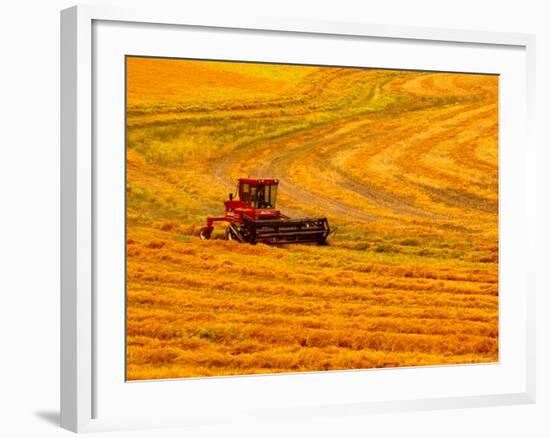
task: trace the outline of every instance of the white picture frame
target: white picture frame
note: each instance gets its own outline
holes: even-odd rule
[[[238,418],[296,418],[320,415],[336,415],[528,403],[535,401],[535,344],[534,271],[533,250],[516,254],[516,250],[534,248],[535,198],[535,146],[533,130],[535,38],[531,35],[466,31],[366,24],[249,17],[195,16],[191,11],[131,10],[106,7],[78,6],[61,12],[61,426],[74,432],[216,423]],[[506,152],[500,163],[507,171],[500,176],[504,194],[509,186],[510,196],[499,213],[510,220],[500,226],[506,238],[500,245],[505,260],[499,264],[502,285],[513,284],[518,294],[501,309],[501,328],[510,333],[510,346],[504,336],[504,358],[491,368],[480,366],[426,367],[413,371],[384,370],[328,373],[301,373],[286,376],[234,377],[215,379],[190,379],[185,391],[199,391],[218,397],[220,401],[213,409],[205,410],[200,403],[172,404],[182,385],[176,381],[125,383],[118,373],[105,377],[106,360],[121,365],[102,333],[125,322],[115,303],[112,312],[98,312],[98,306],[105,306],[105,300],[97,301],[97,294],[109,280],[102,269],[104,249],[97,242],[104,226],[97,205],[103,201],[102,181],[112,172],[117,172],[117,161],[97,155],[95,148],[104,135],[123,128],[123,119],[111,118],[114,125],[96,129],[104,108],[97,94],[98,81],[106,73],[93,62],[105,54],[106,58],[128,53],[118,26],[131,28],[133,44],[146,44],[139,36],[141,27],[150,29],[147,40],[168,50],[159,33],[186,29],[207,35],[235,31],[243,38],[254,39],[266,34],[274,41],[281,38],[340,38],[344,41],[368,41],[415,47],[437,46],[441,49],[452,47],[493,51],[501,64],[492,64],[491,56],[476,60],[469,66],[462,61],[441,60],[452,71],[468,71],[474,69],[499,74],[508,68],[515,87],[508,88],[513,98],[503,100],[501,122],[506,127],[507,118],[519,115],[517,132],[504,133]],[[364,388],[390,388],[392,380],[399,379],[400,387],[411,386],[408,394],[388,390],[388,396],[362,397],[349,391],[364,381],[365,372],[373,382]],[[447,392],[444,386],[420,396],[413,383],[425,379],[446,382],[450,376],[458,380],[456,390]],[[290,387],[312,394],[293,403],[277,390]],[[493,381],[475,392],[459,379],[470,374],[474,375],[473,382]],[[105,393],[117,405],[125,397],[131,408],[125,413],[107,405]],[[145,405],[144,399],[163,396],[173,405],[169,411],[162,403]],[[252,404],[245,399],[255,397],[260,389],[272,395],[270,404],[256,399]],[[228,394],[242,393],[232,406]],[[518,264],[512,278],[508,268]],[[516,329],[512,330],[511,321],[519,321]],[[109,40],[109,50],[105,49],[104,38]],[[409,69],[422,68],[411,64]]]

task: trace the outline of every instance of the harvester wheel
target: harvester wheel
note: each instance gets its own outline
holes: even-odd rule
[[[229,225],[226,229],[226,239],[228,240],[235,241],[239,242],[242,241],[241,236],[239,236],[238,231],[235,230],[232,225]]]
[[[212,232],[212,228],[210,227],[202,227],[199,232],[199,236],[201,240],[209,240],[211,236]]]

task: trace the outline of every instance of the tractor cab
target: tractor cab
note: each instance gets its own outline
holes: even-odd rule
[[[276,179],[257,179],[247,178],[238,180],[236,191],[239,199],[234,199],[234,194],[229,194],[229,200],[225,201],[226,213],[227,216],[236,218],[240,221],[243,216],[256,220],[265,219],[271,219],[280,217],[280,212],[275,208],[276,204],[277,189],[279,181]]]
[[[276,200],[278,183],[278,179],[238,179],[237,190],[240,201],[245,204],[248,208],[259,209],[274,209],[276,205]]]

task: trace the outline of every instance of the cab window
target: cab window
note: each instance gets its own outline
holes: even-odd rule
[[[250,189],[250,201],[252,208],[257,208],[257,188],[256,186],[252,186]]]
[[[271,185],[270,188],[270,193],[269,202],[272,208],[275,208],[276,203],[277,185]]]
[[[249,200],[249,184],[242,184],[242,189],[241,200],[245,202],[248,202]]]

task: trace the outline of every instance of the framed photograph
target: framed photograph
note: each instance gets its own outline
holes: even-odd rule
[[[69,430],[84,431],[218,423],[243,418],[272,419],[506,404],[532,403],[535,398],[533,245],[535,214],[535,147],[533,139],[534,36],[525,35],[343,23],[210,16],[78,6],[61,12],[62,153],[61,424]]]

